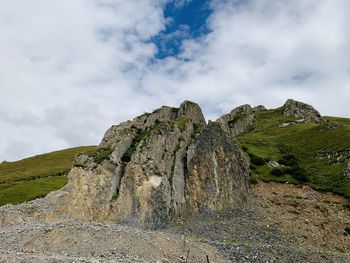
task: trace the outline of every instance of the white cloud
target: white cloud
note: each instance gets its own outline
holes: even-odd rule
[[[141,109],[147,106],[147,98],[137,97],[136,84],[138,80],[123,72],[128,68],[134,67],[140,71],[156,51],[156,46],[145,41],[164,28],[163,10],[160,1],[146,0],[123,1],[119,0],[50,0],[15,0],[0,2],[0,86],[1,124],[0,159],[12,160],[37,153],[74,145],[98,143],[106,128],[115,122],[130,117]],[[15,144],[20,140],[24,142]]]
[[[346,13],[350,3],[345,0],[334,1],[330,0],[291,1],[285,0],[276,1],[268,0],[244,1],[216,1],[212,2],[213,13],[209,20],[209,28],[213,31],[202,39],[184,41],[182,58],[187,60],[169,60],[160,64],[157,70],[152,69],[149,85],[151,90],[155,82],[162,82],[165,90],[172,90],[176,87],[178,97],[194,99],[202,103],[208,116],[214,116],[218,113],[243,103],[264,104],[270,107],[280,106],[288,98],[295,98],[312,104],[324,114],[343,116],[350,116],[349,101],[350,69],[349,29],[348,25],[349,19]],[[165,81],[159,80],[160,76],[167,76]]]
[[[161,32],[167,22],[163,16],[162,6],[166,1],[138,0],[50,0],[20,0],[0,1],[0,159],[12,160],[39,153],[76,145],[98,143],[106,129],[111,125],[130,118],[145,111],[149,111],[163,104],[175,105],[186,99],[197,101],[203,108],[208,119],[212,119],[238,105],[247,103],[264,104],[269,107],[279,106],[289,97],[311,103],[325,115],[349,116],[350,80],[350,19],[345,12],[350,9],[348,0],[288,0],[212,1],[213,12],[208,22],[211,33],[199,39],[183,41],[181,56],[169,57],[155,63],[150,62],[158,49],[148,40]],[[183,4],[189,1],[178,1]]]

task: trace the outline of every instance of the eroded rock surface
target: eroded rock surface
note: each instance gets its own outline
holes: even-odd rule
[[[148,113],[110,128],[105,135],[95,152],[76,156],[73,166],[69,174],[69,183],[61,190],[51,193],[45,198],[32,202],[30,207],[23,205],[20,212],[9,209],[5,216],[0,216],[0,224],[10,224],[11,216],[16,215],[18,220],[22,221],[26,218],[38,218],[48,222],[70,220],[79,220],[96,222],[107,221],[150,228],[158,228],[178,219],[182,219],[199,211],[219,211],[239,206],[244,202],[248,191],[248,181],[249,167],[235,140],[230,132],[217,123],[207,126],[201,110],[197,104],[185,100],[178,109],[164,106],[152,113]],[[40,209],[36,208],[39,201]]]
[[[246,104],[238,107],[232,110],[231,112],[220,117],[217,121],[220,125],[222,129],[226,132],[230,133],[232,136],[236,136],[244,132],[246,132],[251,128],[255,121],[255,118],[253,110],[250,105]]]
[[[217,211],[231,208],[243,203],[246,201],[248,190],[248,182],[246,173],[248,165],[247,161],[242,155],[239,149],[235,138],[229,135],[223,131],[218,123],[210,123],[198,137],[194,144],[191,145],[188,152],[187,160],[188,178],[187,177],[186,192],[187,200],[190,211],[198,211],[208,209],[212,211]]]
[[[283,110],[283,114],[286,116],[291,116],[296,118],[300,118],[303,122],[308,123],[321,123],[322,119],[320,113],[311,106],[311,105],[301,102],[290,99],[289,98],[285,104],[284,103]]]

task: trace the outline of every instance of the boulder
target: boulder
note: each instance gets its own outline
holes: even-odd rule
[[[262,105],[259,105],[254,107],[253,106],[252,110],[255,114],[255,112],[260,112],[268,110]]]
[[[319,112],[312,107],[311,105],[301,102],[290,99],[288,99],[284,105],[283,108],[283,115],[285,116],[289,116],[297,118],[302,120],[302,122],[309,123],[319,123],[323,122],[323,121]]]

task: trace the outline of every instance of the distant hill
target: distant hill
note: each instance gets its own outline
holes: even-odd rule
[[[89,151],[95,149],[95,146],[88,146],[68,149],[40,155],[14,162],[4,162],[0,164],[0,206],[9,203],[16,204],[20,203],[44,196],[50,192],[61,188],[68,182],[67,175],[71,167],[74,157],[77,153]]]

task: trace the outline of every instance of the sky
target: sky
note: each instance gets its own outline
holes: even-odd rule
[[[346,0],[123,0],[0,0],[0,160],[12,161],[42,153],[75,146],[98,144],[109,127],[164,105],[177,106],[184,100],[193,100],[201,106],[207,120],[212,120],[242,104],[264,105],[268,108],[280,107],[290,97],[313,105],[323,115],[350,117],[350,17],[347,13],[350,8],[350,1]]]

